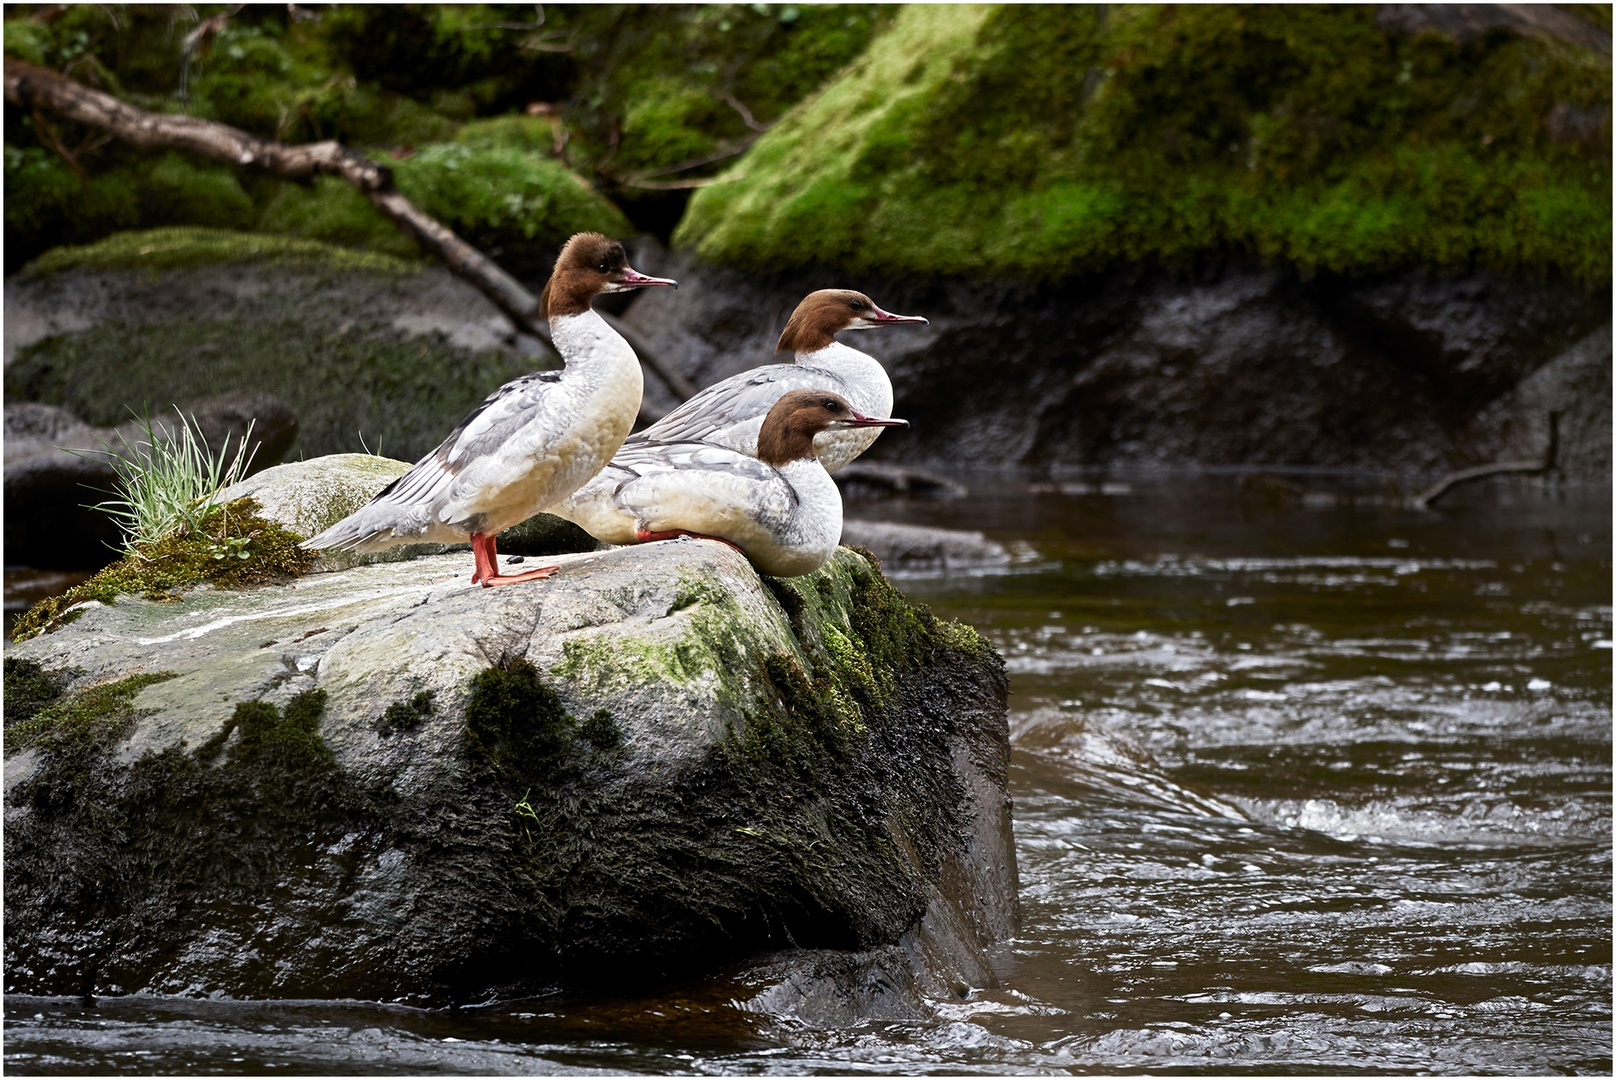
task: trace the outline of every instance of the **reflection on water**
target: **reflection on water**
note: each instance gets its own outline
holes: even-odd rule
[[[200,1003],[133,999],[96,1005],[14,998],[6,1001],[6,1064],[12,1072],[519,1072],[595,1070],[669,1072],[1258,1071],[1528,1073],[1611,1071],[1611,544],[1609,497],[1471,494],[1442,516],[1319,498],[1287,505],[1230,478],[1049,485],[1041,495],[1006,481],[974,485],[997,496],[881,505],[894,516],[1029,540],[1044,561],[989,575],[904,580],[907,592],[987,631],[1007,658],[1012,676],[1013,781],[1024,927],[1003,958],[1003,986],[939,1007],[938,1021],[825,1030],[736,1010],[717,983],[638,1001],[545,1000],[434,1014],[364,1005]]]

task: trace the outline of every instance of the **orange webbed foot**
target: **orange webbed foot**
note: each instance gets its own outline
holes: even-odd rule
[[[494,574],[482,579],[481,583],[485,588],[494,586],[514,584],[527,581],[540,580],[550,577],[559,571],[560,566],[548,566],[525,571],[515,574]]]

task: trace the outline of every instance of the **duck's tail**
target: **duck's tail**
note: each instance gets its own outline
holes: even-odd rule
[[[383,550],[401,544],[422,542],[430,524],[430,517],[425,508],[402,507],[395,503],[379,499],[366,505],[300,545],[304,549],[367,552]]]

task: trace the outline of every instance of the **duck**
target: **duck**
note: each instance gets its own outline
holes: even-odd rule
[[[888,373],[874,357],[835,340],[840,331],[906,324],[929,324],[924,317],[892,314],[880,308],[864,293],[847,289],[825,289],[810,293],[796,306],[779,339],[776,351],[793,353],[793,363],[765,365],[733,376],[706,388],[656,422],[629,437],[627,444],[707,442],[755,455],[762,421],[782,395],[797,389],[821,389],[836,392],[864,415],[890,417],[894,393]],[[881,432],[877,429],[827,429],[816,441],[816,450],[827,471],[834,474],[869,448]]]
[[[815,450],[816,438],[825,433],[875,430],[908,425],[906,420],[865,415],[833,390],[791,389],[775,401],[760,425],[755,455],[705,440],[626,443],[609,465],[555,512],[568,517],[597,539],[619,546],[685,537],[718,540],[742,552],[764,575],[790,577],[811,573],[829,559],[839,544],[842,528],[841,494]]]
[[[495,538],[498,533],[565,499],[608,464],[635,423],[643,394],[642,370],[633,348],[591,307],[596,296],[655,286],[678,286],[675,280],[644,275],[629,266],[622,244],[600,233],[576,233],[565,244],[539,300],[565,368],[528,374],[502,385],[473,409],[440,445],[356,511],[302,544],[305,549],[372,552],[405,543],[471,543],[474,559],[473,583],[489,587],[547,578],[559,568],[549,565],[514,574],[500,574]]]

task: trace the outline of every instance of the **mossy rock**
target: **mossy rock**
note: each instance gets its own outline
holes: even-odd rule
[[[236,230],[201,227],[171,227],[119,232],[91,244],[58,246],[26,266],[21,276],[25,280],[68,271],[142,271],[149,275],[156,271],[199,268],[221,264],[270,264],[282,269],[309,270],[327,277],[356,272],[404,277],[421,271],[419,263],[306,239]]]
[[[163,412],[169,404],[250,387],[274,394],[290,407],[300,422],[294,456],[367,451],[413,460],[432,449],[478,402],[506,381],[558,362],[547,353],[529,357],[516,349],[511,323],[479,293],[443,270],[368,252],[290,238],[204,229],[167,229],[116,235],[91,246],[55,250],[7,284],[8,305],[29,313],[47,335],[20,344],[4,375],[7,401],[38,401],[63,407],[93,425],[110,426],[128,419],[129,410]]]
[[[902,950],[941,957],[913,935],[952,939],[969,985],[992,979],[984,949],[1013,929],[1015,876],[1008,824],[1004,667],[980,636],[907,603],[864,556],[844,549],[815,575],[770,586],[732,549],[708,541],[681,541],[554,558],[561,571],[545,582],[484,591],[468,584],[464,556],[447,555],[310,577],[251,593],[189,592],[172,605],[126,599],[8,651],[8,677],[28,689],[6,721],[27,740],[7,739],[6,985],[13,993],[213,992],[245,997],[334,997],[443,1002],[587,983],[623,992],[791,946]]]
[[[1052,278],[1140,262],[1185,269],[1233,253],[1289,262],[1307,273],[1367,274],[1419,265],[1562,274],[1595,286],[1610,282],[1610,55],[1543,36],[1493,32],[1457,41],[1435,32],[1403,33],[1363,6],[914,6],[841,75],[762,137],[725,177],[696,194],[674,240],[709,258],[758,270],[827,265],[864,272]]]

